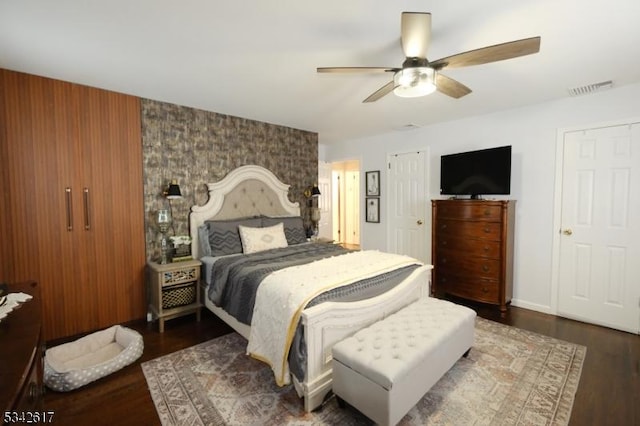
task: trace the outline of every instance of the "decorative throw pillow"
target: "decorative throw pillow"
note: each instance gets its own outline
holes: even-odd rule
[[[302,217],[298,216],[293,217],[262,217],[262,226],[272,226],[278,223],[283,223],[284,227],[284,231],[288,245],[293,245],[303,243],[307,241],[304,227]]]
[[[209,228],[206,224],[198,227],[198,241],[199,255],[200,257],[211,256],[211,248],[209,240]]]
[[[228,220],[218,220],[206,221],[209,233],[208,238],[211,256],[220,256],[239,253],[243,253],[243,248],[238,229],[239,225],[251,227],[260,227],[262,224],[260,216],[253,218],[248,218]]]
[[[282,223],[273,226],[261,228],[253,228],[240,225],[239,230],[243,248],[243,252],[246,254],[254,253],[271,249],[278,248],[287,247],[287,241],[284,232],[284,227]]]

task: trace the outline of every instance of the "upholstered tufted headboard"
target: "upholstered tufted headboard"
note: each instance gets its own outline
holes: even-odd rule
[[[222,181],[207,184],[209,195],[208,201],[202,206],[192,206],[190,216],[190,232],[192,240],[192,254],[194,258],[199,259],[199,247],[198,228],[208,220],[225,220],[263,215],[270,216],[300,216],[300,210],[299,203],[294,203],[288,200],[289,185],[283,183],[270,171],[262,167],[254,165],[246,165],[231,171]]]

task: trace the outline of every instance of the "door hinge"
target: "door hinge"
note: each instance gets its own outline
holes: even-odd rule
[[[388,170],[392,169],[391,168],[391,164],[389,161],[388,166]]]

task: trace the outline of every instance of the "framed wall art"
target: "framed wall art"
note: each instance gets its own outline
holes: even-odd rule
[[[380,209],[379,198],[366,198],[366,222],[376,223],[380,223]]]
[[[380,196],[380,171],[370,171],[365,173],[366,179],[366,197],[373,196]]]

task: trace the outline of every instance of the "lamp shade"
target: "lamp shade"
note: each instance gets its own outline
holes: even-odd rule
[[[321,195],[321,193],[317,185],[313,185],[311,192],[311,196],[316,197]]]
[[[177,199],[182,197],[179,185],[178,185],[176,180],[172,180],[167,189],[165,195],[167,199]]]

